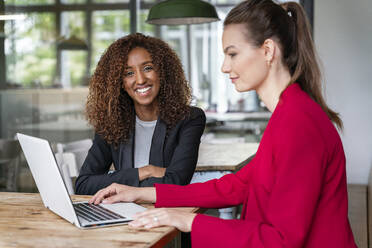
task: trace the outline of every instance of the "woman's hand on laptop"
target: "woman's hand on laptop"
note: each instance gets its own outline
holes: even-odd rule
[[[89,201],[90,204],[97,204],[101,203],[109,204],[119,202],[131,202],[141,200],[154,203],[156,200],[156,193],[154,187],[148,187],[140,188],[114,183],[109,186],[105,188],[98,191]]]
[[[152,228],[160,226],[173,226],[183,232],[190,232],[192,225],[194,219],[196,215],[195,213],[190,213],[180,210],[171,209],[163,208],[159,208],[155,209],[152,209],[136,214],[133,221],[129,223],[129,226],[136,228]]]

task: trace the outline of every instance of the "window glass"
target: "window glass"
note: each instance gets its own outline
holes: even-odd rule
[[[51,86],[56,70],[56,58],[55,39],[56,35],[55,30],[55,15],[50,13],[33,13],[27,15],[26,19],[9,21],[5,22],[5,48],[7,76],[7,82],[11,84],[16,84],[26,86]]]
[[[197,100],[198,105],[206,110],[209,106],[211,101],[210,93],[211,91],[210,76],[210,66],[219,66],[211,62],[211,46],[212,24],[199,24],[191,26],[191,35],[192,39],[191,44],[191,61],[192,81],[193,93]]]
[[[87,35],[87,32],[85,26],[85,13],[81,11],[71,11],[67,12],[62,12],[61,21],[61,35],[68,37],[69,36],[74,35],[81,39],[86,39]]]
[[[182,64],[183,64],[187,79],[188,77],[189,79],[188,75],[189,67],[188,69],[187,56],[187,34],[186,25],[176,25],[172,26],[162,25],[160,27],[160,38],[162,39],[170,45],[172,49],[174,49],[177,54],[181,60]]]
[[[62,51],[61,56],[62,66],[61,70],[62,72],[61,79],[61,83],[63,87],[73,87],[81,85],[87,85],[86,79],[87,80],[86,70],[87,52],[85,51],[65,50],[67,51]]]
[[[59,0],[62,2],[60,3],[67,4],[80,4],[85,3],[88,1],[86,0]]]
[[[129,0],[93,0],[93,2],[98,3],[129,3]]]
[[[85,84],[86,76],[86,72],[87,50],[61,50],[61,73],[60,84],[64,87],[68,87],[80,85]],[[61,16],[61,32],[62,38],[66,38],[75,37],[86,43],[87,32],[85,28],[85,13],[80,11],[71,11],[69,12],[63,12]]]
[[[6,6],[7,4],[14,5],[32,5],[39,4],[37,5],[44,4],[51,4],[55,3],[55,0],[4,0]]]
[[[119,11],[97,11],[93,12],[92,25],[93,30],[92,45],[92,63],[91,72],[93,72],[101,56],[107,47],[116,40],[121,37],[129,34],[130,30],[130,23],[129,10],[121,10]]]
[[[139,28],[138,32],[140,32],[147,35],[154,36],[155,34],[155,25],[150,24],[146,23],[147,18],[149,10],[140,10],[138,18]]]

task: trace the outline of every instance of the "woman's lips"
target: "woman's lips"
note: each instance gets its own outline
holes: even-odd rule
[[[151,87],[146,87],[144,88],[140,88],[135,91],[142,93],[143,93],[149,90]]]
[[[136,89],[135,92],[137,95],[144,96],[148,95],[150,93],[150,89],[153,87],[149,86],[148,87],[140,88]]]
[[[233,82],[231,83],[235,83],[237,81],[238,77],[234,77],[232,78],[232,77],[229,79]]]

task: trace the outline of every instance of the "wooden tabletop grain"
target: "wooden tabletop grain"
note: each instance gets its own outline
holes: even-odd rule
[[[260,143],[243,143],[221,144],[204,144],[200,144],[198,161],[197,164],[196,171],[228,171],[235,172],[245,165],[248,161],[256,152]]]
[[[148,230],[143,229],[139,230],[130,229],[127,225],[116,226],[85,230],[80,229],[58,216],[44,207],[39,194],[31,193],[18,193],[0,192],[0,247],[43,247],[47,248],[54,247],[67,247],[71,248],[76,247],[142,247],[162,247],[173,239],[180,232],[176,229],[171,227],[161,227]],[[72,196],[72,200],[87,200],[90,196]],[[178,208],[184,211],[193,212],[199,211],[197,208]],[[141,204],[148,208],[152,208],[153,204]]]

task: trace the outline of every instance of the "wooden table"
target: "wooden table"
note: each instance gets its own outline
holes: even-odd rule
[[[16,193],[0,192],[0,247],[43,247],[47,248],[54,247],[111,247],[162,247],[174,239],[180,231],[172,227],[161,227],[148,230],[137,230],[131,229],[126,225],[84,230],[79,229],[75,226],[58,216],[44,207],[39,194],[29,193]],[[89,199],[89,196],[73,196],[73,200],[84,200]],[[189,212],[196,212],[199,208],[177,208]],[[145,207],[152,208],[153,204],[143,204]]]
[[[200,143],[199,154],[196,170],[192,179],[191,183],[201,182],[222,177],[224,175],[236,172],[249,162],[251,158],[255,155],[259,145],[259,143],[243,143],[221,144],[210,144]],[[220,217],[226,219],[230,219],[234,218],[234,208],[224,208],[219,210]]]
[[[225,171],[236,172],[248,162],[249,158],[255,154],[258,148],[259,143],[237,143],[219,144],[215,144],[201,143],[199,150],[199,155],[197,163],[196,171],[202,172],[219,171]]]

